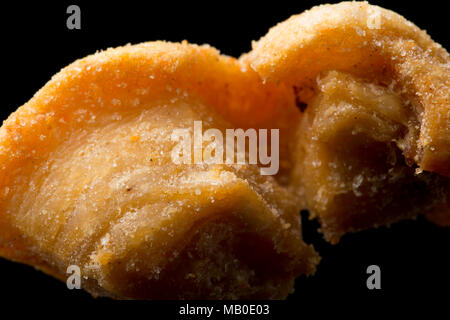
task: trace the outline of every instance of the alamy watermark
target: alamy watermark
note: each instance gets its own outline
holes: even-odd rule
[[[194,121],[193,126],[193,130],[188,128],[181,128],[173,130],[171,137],[172,141],[177,142],[171,153],[172,161],[176,164],[247,164],[261,164],[260,171],[261,175],[275,175],[279,169],[279,129],[270,129],[270,137],[268,134],[268,129],[261,129],[257,130],[251,128],[244,131],[243,129],[225,129],[225,139],[222,130],[211,128],[203,132],[203,128],[202,121]],[[247,140],[248,142],[248,153],[247,150]],[[270,139],[270,149],[268,147]],[[207,142],[206,146],[203,144]]]
[[[377,265],[371,265],[367,267],[366,272],[366,273],[371,275],[367,278],[366,285],[369,290],[380,289],[381,289],[381,270],[379,266]]]
[[[79,266],[75,265],[69,265],[66,271],[67,275],[68,273],[69,275],[66,281],[67,288],[70,290],[75,289],[80,289],[81,287],[81,270]]]
[[[77,5],[71,5],[67,7],[66,12],[68,14],[70,14],[67,19],[66,22],[66,27],[70,30],[80,30],[81,28],[81,10],[79,6]]]

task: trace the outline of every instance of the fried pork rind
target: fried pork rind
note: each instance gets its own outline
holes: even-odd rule
[[[299,104],[307,106],[298,129],[297,160],[292,173],[292,187],[303,197],[305,206],[321,219],[323,232],[327,239],[335,243],[344,233],[392,222],[437,208],[441,216],[450,215],[449,205],[443,203],[450,174],[450,73],[449,56],[446,50],[436,43],[423,31],[396,13],[362,2],[344,2],[336,5],[323,5],[292,17],[271,29],[266,36],[253,44],[253,50],[240,59],[259,73],[266,83],[281,83],[291,88]]]
[[[288,129],[292,104],[282,88],[272,85],[262,85],[253,71],[247,71],[234,59],[222,56],[211,47],[157,42],[108,50],[75,62],[56,75],[27,103],[10,116],[0,129],[0,256],[31,265],[65,281],[67,266],[74,265],[81,267],[82,287],[94,295],[126,299],[194,299],[283,298],[290,294],[295,276],[313,273],[319,258],[312,248],[302,241],[296,200],[271,177],[261,176],[257,165],[175,164],[170,158],[175,142],[170,139],[174,128],[192,128],[194,120],[202,120],[204,128],[277,127]]]
[[[293,179],[292,186],[306,201],[305,206],[312,209],[312,213],[319,216],[325,237],[332,242],[336,242],[343,233],[365,229],[375,226],[392,223],[401,219],[411,218],[443,205],[450,179],[431,172],[416,172],[415,168],[407,165],[401,151],[404,140],[398,138],[404,135],[408,124],[406,111],[399,96],[385,87],[366,82],[348,74],[332,71],[318,79],[320,91],[311,101],[301,121],[297,135],[298,147],[295,157],[296,163],[301,164],[294,167],[292,174]]]

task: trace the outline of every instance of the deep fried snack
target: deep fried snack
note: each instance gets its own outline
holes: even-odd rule
[[[437,206],[442,207],[449,184],[449,179],[432,172],[417,172],[414,167],[407,165],[401,150],[402,141],[398,139],[406,132],[409,118],[400,97],[385,87],[367,82],[348,74],[332,71],[318,80],[319,92],[310,102],[299,127],[297,138],[298,146],[295,161],[301,165],[295,166],[292,174],[296,190],[301,193],[309,206],[320,216],[322,230],[329,241],[336,242],[341,233],[363,229],[415,216],[433,209]]]
[[[222,56],[211,47],[156,42],[107,50],[75,62],[56,75],[29,101],[6,120],[0,130],[0,256],[31,265],[65,281],[67,266],[76,265],[81,268],[82,287],[95,296],[144,299],[191,299],[284,298],[292,291],[294,278],[300,274],[313,274],[318,257],[313,248],[302,241],[298,206],[294,198],[271,177],[261,176],[257,165],[175,164],[170,158],[175,142],[170,139],[174,128],[191,128],[194,120],[202,120],[204,128],[231,128],[243,126],[278,127],[277,120],[289,124],[290,103],[283,90],[271,85],[262,85],[253,71],[245,72],[235,59]],[[274,105],[285,105],[284,112]]]
[[[283,84],[291,88],[301,109],[306,109],[298,128],[296,158],[291,181],[293,189],[303,197],[304,205],[320,218],[325,238],[336,243],[344,233],[390,223],[437,208],[441,215],[450,215],[449,207],[444,202],[450,175],[450,79],[449,54],[423,31],[396,13],[362,2],[344,2],[336,5],[323,5],[291,18],[271,29],[267,35],[253,45],[253,50],[240,59],[259,73],[265,82]]]

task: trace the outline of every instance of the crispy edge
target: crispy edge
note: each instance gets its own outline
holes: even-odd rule
[[[294,15],[270,29],[268,33],[259,40],[252,43],[252,50],[248,53],[243,55],[240,59],[247,63],[261,75],[265,81],[271,81],[275,82],[282,81],[295,85],[302,81],[301,69],[295,67],[296,63],[304,61],[307,67],[311,67],[303,57],[306,51],[310,50],[318,45],[322,45],[321,49],[324,53],[328,50],[327,45],[340,44],[348,44],[338,39],[327,39],[331,35],[344,34],[346,38],[351,38],[349,44],[358,50],[368,50],[373,43],[388,38],[394,38],[411,39],[425,51],[430,50],[436,58],[444,62],[448,60],[448,53],[438,44],[433,41],[425,32],[397,13],[365,2],[343,2],[332,5],[328,4],[317,6],[298,15]],[[317,72],[331,68],[334,61],[330,60],[330,64],[324,63],[317,66]],[[349,59],[348,65],[342,67],[351,68],[352,59]],[[380,25],[376,27],[377,20]],[[316,80],[313,78],[304,80]]]
[[[282,82],[295,89],[299,100],[307,103],[314,94],[315,83],[317,75],[326,70],[338,70],[370,79],[386,78],[394,75],[402,95],[412,103],[421,124],[420,133],[412,152],[409,156],[424,170],[433,171],[450,178],[450,138],[446,126],[450,120],[450,57],[447,51],[440,45],[434,42],[427,34],[412,23],[394,12],[363,2],[343,2],[335,5],[322,5],[290,18],[274,27],[258,41],[253,43],[253,50],[239,58],[242,62],[248,64],[261,75],[264,81],[276,83]]]
[[[167,101],[174,97],[185,97],[186,93],[189,99],[195,103],[202,103],[215,109],[228,120],[237,126],[247,123],[251,126],[273,124],[274,114],[279,112],[275,105],[292,103],[291,97],[285,95],[283,89],[262,84],[258,75],[241,64],[236,59],[222,55],[215,49],[207,45],[199,46],[186,43],[175,43],[156,41],[110,49],[97,53],[76,61],[63,69],[58,73],[26,103],[8,117],[0,129],[0,255],[19,261],[31,261],[47,269],[32,253],[27,251],[26,241],[16,229],[8,223],[8,218],[5,212],[5,205],[16,189],[15,182],[18,178],[29,176],[70,133],[85,127],[87,121],[77,121],[77,110],[86,109],[95,114],[118,112],[125,110],[139,99],[139,106],[144,108],[156,101]],[[142,95],[142,90],[148,90],[148,94]]]

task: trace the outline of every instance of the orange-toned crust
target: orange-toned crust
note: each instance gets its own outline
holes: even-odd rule
[[[415,25],[394,12],[363,2],[344,2],[334,5],[322,5],[290,18],[274,27],[261,39],[253,44],[253,50],[241,58],[262,76],[265,81],[275,83],[282,82],[295,88],[298,98],[304,102],[308,102],[314,94],[315,79],[321,71],[334,70],[351,73],[356,76],[392,84],[409,102],[416,113],[420,126],[420,132],[416,142],[405,154],[410,159],[418,164],[424,170],[432,171],[450,177],[450,72],[448,52]]]
[[[138,45],[106,50],[75,62],[58,73],[27,103],[10,116],[0,129],[0,255],[21,262],[30,264],[63,280],[68,263],[78,264],[88,279],[82,285],[94,295],[106,295],[118,298],[283,298],[291,291],[295,275],[313,273],[319,258],[312,248],[302,242],[298,208],[292,196],[271,177],[260,177],[256,166],[177,166],[169,161],[170,126],[191,125],[193,120],[201,120],[220,129],[227,125],[234,127],[278,128],[287,135],[298,116],[291,93],[281,86],[261,83],[258,75],[233,58],[222,56],[212,47],[160,42],[151,42]],[[253,277],[252,266],[240,264],[238,254],[256,268],[263,268],[272,257],[274,270],[283,270],[272,279],[265,270],[253,288],[248,286],[246,277]],[[243,247],[239,253],[235,247],[247,242],[261,245],[263,252]],[[243,276],[242,283],[227,278],[232,271]],[[221,286],[206,281],[217,274]],[[289,151],[286,143],[279,151],[286,156]],[[129,188],[121,185],[121,180],[134,185]]]
[[[260,83],[257,73],[243,72],[245,67],[232,58],[220,55],[218,51],[208,46],[201,46],[163,42],[151,42],[142,44],[107,50],[76,61],[56,74],[32,99],[12,114],[3,124],[0,130],[0,190],[9,184],[21,171],[25,170],[31,159],[35,163],[44,157],[58,145],[64,135],[86,124],[82,121],[78,121],[77,111],[81,108],[98,113],[109,113],[124,110],[136,104],[140,105],[159,100],[168,100],[188,94],[190,99],[215,107],[217,112],[237,127],[247,128],[252,127],[289,129],[289,125],[297,116],[291,95],[287,94],[284,88]],[[0,192],[0,196],[4,196],[5,192]],[[45,135],[45,139],[41,139],[41,135]]]
[[[283,89],[261,85],[256,74],[244,73],[243,68],[235,59],[221,55],[212,47],[162,42],[151,42],[133,46],[128,46],[107,50],[74,62],[53,77],[32,99],[9,116],[0,129],[0,213],[2,204],[14,193],[14,180],[21,176],[26,176],[57,147],[64,137],[86,125],[86,118],[79,122],[80,116],[76,113],[81,108],[96,114],[106,114],[125,110],[135,104],[143,105],[160,100],[168,100],[188,94],[190,99],[215,107],[218,112],[237,127],[287,127],[286,119],[296,118],[290,97],[283,94]],[[5,218],[0,215],[0,226]],[[4,233],[3,237],[13,237]]]
[[[292,189],[303,198],[304,206],[318,216],[326,239],[336,243],[342,234],[390,223],[436,209],[435,220],[444,221],[448,211],[447,204],[437,205],[443,201],[450,171],[450,57],[447,51],[429,37],[424,31],[394,12],[363,2],[343,2],[338,4],[318,6],[290,18],[274,27],[258,41],[254,42],[251,51],[239,59],[259,73],[265,82],[281,84],[291,87],[304,111],[298,127],[296,158],[291,177]],[[391,164],[381,162],[388,153],[390,143],[395,143],[399,162],[410,181],[399,182],[398,176],[377,185],[377,177],[391,177],[393,170]],[[383,137],[383,126],[402,128],[387,139]],[[347,181],[355,181],[357,187],[365,188],[366,192],[352,192],[352,184]],[[391,97],[373,109],[374,102],[384,95]],[[426,177],[426,187],[419,193],[420,177]],[[381,157],[376,164],[366,165],[376,158]],[[353,91],[355,83],[360,83],[360,89]],[[362,98],[373,90],[373,97]],[[392,118],[392,110],[397,108],[396,117]],[[385,195],[377,194],[375,190],[384,190]],[[331,87],[335,88],[326,93],[324,87]],[[321,82],[324,77],[329,79],[326,85]],[[397,181],[395,187],[388,188],[393,181]],[[355,150],[367,148],[366,152],[352,150],[352,145]],[[378,146],[387,149],[376,152]],[[369,118],[373,123],[365,123]],[[418,194],[411,193],[415,188]]]

